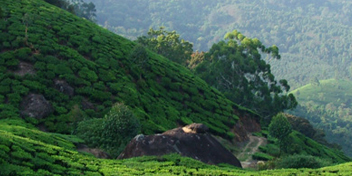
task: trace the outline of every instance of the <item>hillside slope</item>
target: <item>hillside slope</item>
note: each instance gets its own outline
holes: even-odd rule
[[[18,120],[0,120],[0,175],[50,175],[54,174],[59,175],[150,175],[239,175],[278,175],[282,176],[287,175],[350,175],[352,163],[348,163],[317,169],[287,169],[260,171],[248,171],[229,166],[230,165],[216,166],[208,165],[192,159],[175,155],[168,155],[161,157],[156,157],[148,156],[122,160],[97,159],[92,156],[74,151],[74,143],[79,142],[72,136],[68,136],[51,133],[46,133],[37,130],[32,126]]]
[[[141,122],[141,132],[147,134],[165,131],[181,124],[196,122],[207,124],[211,133],[227,139],[240,139],[246,135],[246,125],[252,127],[252,131],[260,129],[257,115],[227,100],[223,95],[186,69],[156,54],[140,48],[134,43],[60,9],[38,0],[5,0],[0,21],[0,95],[0,175],[78,175],[82,174],[93,175],[111,175],[123,172],[137,175],[159,173],[182,174],[209,174],[214,175],[239,173],[246,174],[246,172],[227,167],[208,166],[193,160],[177,156],[155,157],[145,157],[122,161],[97,159],[77,152],[75,144],[84,142],[75,136],[71,135],[79,121],[103,117],[116,102],[122,102],[132,110]],[[330,168],[316,172],[329,172]],[[136,55],[144,60],[134,60]],[[294,170],[293,174],[303,171]]]
[[[132,109],[141,122],[142,126],[142,133],[147,134],[164,131],[175,127],[179,124],[187,124],[193,122],[204,123],[209,127],[212,133],[231,139],[236,136],[229,131],[236,123],[239,115],[243,112],[252,117],[257,117],[253,113],[232,103],[216,90],[194,75],[188,70],[160,56],[143,49],[141,56],[135,43],[114,34],[86,20],[81,19],[67,12],[43,2],[34,0],[12,1],[6,0],[2,8],[3,14],[0,23],[1,34],[0,41],[0,107],[1,111],[0,118],[23,117],[30,123],[41,126],[45,130],[63,133],[72,133],[72,125],[83,119],[101,117],[105,114],[115,102],[122,102]],[[30,111],[31,107],[23,100],[38,97],[49,104],[48,112],[40,117],[32,115],[37,112]],[[130,59],[137,54],[141,61]]]
[[[304,86],[292,91],[295,95],[300,103],[300,106],[296,109],[290,112],[295,115],[305,117],[311,122],[314,127],[323,129],[326,135],[326,139],[330,142],[340,144],[344,152],[350,156],[352,156],[352,151],[350,147],[352,144],[351,136],[352,132],[350,125],[352,121],[352,111],[351,107],[352,103],[352,82],[348,80],[340,80],[331,79],[327,80],[320,80]]]

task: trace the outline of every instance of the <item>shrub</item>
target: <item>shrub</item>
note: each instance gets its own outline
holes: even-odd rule
[[[121,103],[116,103],[111,109],[108,114],[107,113],[103,119],[92,119],[83,121],[79,123],[76,131],[77,135],[86,141],[89,146],[95,147],[99,147],[109,153],[113,158],[117,157],[131,139],[140,132],[140,125],[138,120],[132,112],[128,107]]]
[[[103,122],[103,126],[104,130],[102,136],[106,141],[112,141],[106,143],[103,147],[111,154],[116,156],[123,150],[124,146],[128,143],[130,139],[137,135],[140,130],[140,125],[138,120],[135,116],[132,111],[128,109],[128,107],[120,103],[118,103],[113,106],[108,114],[104,118]],[[118,148],[114,147],[117,146]]]
[[[264,153],[256,152],[252,157],[253,159],[258,160],[262,160],[266,161],[274,159],[274,157]]]
[[[330,165],[333,163],[330,160],[326,159],[321,159],[317,157],[306,155],[290,155],[292,156],[288,156],[276,161],[276,168],[318,168]]]
[[[97,81],[98,77],[94,71],[90,70],[86,67],[83,67],[78,73],[78,75],[82,78],[86,79],[88,81],[93,82]]]

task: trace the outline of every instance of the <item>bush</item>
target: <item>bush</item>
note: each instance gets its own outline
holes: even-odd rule
[[[262,160],[266,161],[274,159],[274,157],[264,153],[256,152],[252,157],[253,159],[258,160]]]
[[[332,164],[332,162],[330,160],[326,159],[321,159],[317,157],[306,155],[290,155],[292,156],[288,156],[276,161],[276,168],[318,168],[327,166]]]
[[[85,140],[88,145],[94,147],[100,147],[108,153],[115,159],[122,151],[125,147],[128,142],[136,135],[140,132],[140,125],[138,120],[132,112],[128,107],[121,103],[116,103],[111,109],[108,114],[107,113],[103,119],[92,119],[83,121],[79,123],[76,132],[78,136]]]
[[[103,124],[104,131],[103,132],[102,137],[108,141],[111,141],[111,143],[106,143],[104,147],[104,148],[108,149],[114,146],[122,146],[124,147],[131,139],[132,138],[139,133],[140,129],[140,125],[138,120],[135,116],[132,111],[128,109],[128,107],[123,104],[119,103],[118,103],[113,106],[108,114],[104,117]],[[114,152],[113,155],[117,155],[122,151],[116,151],[115,149],[111,149],[109,153]]]

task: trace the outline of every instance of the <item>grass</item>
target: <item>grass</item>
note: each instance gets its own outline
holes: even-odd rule
[[[55,134],[47,133],[26,127],[26,123],[20,120],[16,120],[18,125],[10,124],[4,120],[0,120],[0,157],[0,175],[95,175],[320,175],[350,175],[352,163],[348,163],[317,169],[285,169],[261,171],[255,171],[245,170],[226,165],[215,166],[213,165],[208,165],[192,159],[174,154],[166,155],[161,157],[149,156],[139,157],[130,159],[120,160],[98,159],[86,154],[75,151],[71,146],[73,142],[60,137],[53,139],[54,143],[58,142],[62,142],[67,145],[57,146],[40,139],[45,139],[49,135],[57,135]],[[26,133],[26,136],[17,135]],[[19,133],[15,135],[14,131]]]
[[[163,57],[145,49],[143,57],[148,58],[147,62],[142,68],[131,60],[136,44],[88,21],[80,18],[40,0],[4,0],[2,8],[3,14],[0,20],[0,30],[4,32],[0,34],[0,59],[0,118],[20,117],[20,106],[22,99],[31,93],[40,94],[53,105],[54,110],[47,118],[39,119],[28,119],[29,114],[23,116],[34,125],[43,124],[48,131],[71,135],[75,124],[83,119],[100,118],[106,114],[114,103],[119,102],[124,103],[137,115],[142,127],[141,133],[152,134],[174,128],[178,125],[192,122],[207,123],[212,133],[231,140],[234,136],[229,132],[239,118],[236,114],[247,113],[254,117],[258,116],[249,110],[241,107],[228,100],[218,91],[208,85],[189,70]],[[59,88],[55,87],[56,81],[60,81],[65,83],[73,89],[73,94]],[[28,74],[19,75],[21,64],[27,64],[29,68]]]
[[[291,93],[294,93],[299,102],[304,102],[313,101],[318,104],[323,105],[325,105],[329,103],[332,103],[338,106],[342,103],[346,102],[350,99],[352,98],[352,81],[346,80],[341,80],[330,79],[326,80],[320,80],[320,86],[316,85],[308,84],[292,91]]]
[[[339,144],[347,155],[352,156],[352,151],[350,147],[352,143],[350,132],[352,128],[348,125],[352,122],[351,110],[352,90],[352,81],[348,80],[341,80],[330,79],[326,80],[321,80],[319,85],[315,85],[309,84],[295,90],[293,92],[296,96],[300,104],[300,106],[296,109],[289,112],[297,116],[306,117],[312,124],[315,128],[319,128],[324,130],[326,137],[327,141],[331,143],[335,143]]]
[[[108,112],[112,104],[118,102],[124,102],[136,115],[141,122],[142,128],[142,133],[149,134],[173,128],[180,124],[192,122],[199,122],[207,124],[213,134],[221,136],[229,141],[234,135],[228,132],[232,128],[239,118],[235,114],[258,117],[256,114],[229,101],[218,91],[208,85],[185,68],[149,51],[148,67],[140,69],[129,59],[135,43],[114,34],[88,21],[82,19],[40,0],[4,0],[2,4],[2,16],[0,24],[0,103],[0,175],[152,175],[156,174],[167,175],[282,175],[314,173],[324,173],[323,170],[285,170],[256,172],[243,170],[227,166],[210,166],[195,160],[174,155],[170,155],[162,157],[152,157],[148,156],[125,160],[117,160],[97,159],[91,156],[75,151],[75,143],[84,142],[72,134],[75,124],[83,119],[101,118]],[[47,117],[40,119],[31,118],[20,114],[21,100],[30,93],[41,94],[52,104],[54,111]],[[63,81],[75,90],[73,95],[55,87],[55,80]],[[20,64],[28,64],[27,74],[17,74],[21,71]],[[34,128],[39,124],[43,125],[51,133],[45,133]],[[344,174],[347,168],[339,168],[337,173]],[[327,168],[326,173],[330,173],[331,169]]]

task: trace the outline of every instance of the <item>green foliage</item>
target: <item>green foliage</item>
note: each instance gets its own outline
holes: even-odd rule
[[[110,159],[100,159],[75,151],[75,147],[72,142],[83,142],[72,136],[65,136],[52,133],[46,133],[38,130],[19,119],[13,120],[0,120],[0,175],[103,175],[193,175],[251,175],[255,176],[274,175],[286,176],[291,175],[349,175],[351,171],[350,167],[352,163],[348,163],[317,169],[309,169],[305,168],[299,169],[286,169],[259,171],[255,171],[239,169],[228,165],[219,165],[221,166],[208,165],[199,161],[186,157],[182,157],[176,154],[172,154],[163,156],[145,156],[122,160]],[[301,167],[300,163],[307,167],[320,167],[330,163],[328,160],[321,160],[315,157],[298,155],[291,158],[292,159],[284,158],[276,163],[278,165],[282,164],[285,166],[296,166]]]
[[[78,74],[80,77],[85,79],[90,82],[94,82],[97,81],[98,77],[95,72],[91,70],[86,67],[83,67],[78,73]]]
[[[213,43],[219,41],[229,29],[236,29],[244,34],[260,39],[265,45],[270,46],[274,43],[278,44],[283,59],[279,62],[272,60],[270,64],[276,69],[271,70],[276,77],[287,79],[292,87],[308,84],[311,78],[327,79],[335,77],[351,78],[351,63],[348,58],[351,54],[349,47],[351,24],[351,3],[347,1],[325,1],[321,3],[314,1],[305,2],[299,1],[281,1],[277,0],[271,1],[255,0],[253,3],[245,0],[235,0],[223,1],[219,0],[211,1],[195,0],[191,2],[184,0],[165,2],[150,0],[142,1],[138,0],[113,2],[112,1],[94,0],[99,18],[98,23],[107,28],[130,39],[134,39],[147,31],[151,27],[165,26],[165,29],[170,31],[175,30],[185,39],[193,43],[195,50],[206,51],[211,47]],[[277,51],[276,47],[272,47],[273,54]],[[302,27],[307,30],[301,31]]]
[[[278,114],[272,118],[271,122],[268,129],[270,135],[278,139],[279,143],[280,151],[281,154],[281,150],[286,148],[286,146],[285,146],[287,143],[289,134],[292,132],[292,126],[284,115],[283,113],[280,113]]]
[[[267,121],[275,114],[284,110],[291,109],[297,106],[296,98],[291,94],[282,94],[283,92],[287,92],[290,88],[286,80],[280,80],[279,85],[271,71],[270,65],[260,58],[262,54],[270,54],[272,58],[280,59],[281,56],[278,54],[276,46],[266,48],[258,39],[250,39],[235,30],[232,32],[226,34],[225,39],[228,41],[221,41],[218,43],[213,45],[209,52],[206,53],[203,61],[194,68],[195,72],[208,83],[224,93],[227,98],[245,107],[252,109],[263,117]]]
[[[351,81],[347,80],[337,80],[331,79],[327,80],[320,80],[320,86],[315,86],[309,84],[291,92],[297,96],[297,100],[301,103],[296,109],[289,112],[290,113],[302,117],[306,117],[311,122],[314,127],[319,128],[324,131],[318,130],[314,137],[314,139],[331,147],[339,148],[338,143],[342,148],[342,150],[351,157],[352,153],[350,146],[352,144],[351,137],[351,132],[352,128],[347,124],[351,123],[351,105],[352,92],[350,88],[352,85]],[[336,143],[334,144],[328,144],[330,143]]]
[[[274,157],[270,155],[263,153],[257,152],[251,157],[256,160],[261,160],[266,161],[274,159]]]
[[[82,1],[84,0],[44,0],[47,2],[58,7],[66,10],[80,17],[84,18],[93,22],[95,21],[96,16],[95,12],[96,12],[95,6],[92,2],[88,3]]]
[[[125,145],[135,136],[140,132],[140,125],[138,120],[135,116],[132,111],[128,109],[128,107],[120,103],[116,103],[118,104],[113,105],[109,113],[104,117],[103,122],[103,127],[102,138],[107,141],[111,141],[111,142],[103,144],[102,148],[106,149],[114,157],[118,156],[120,152],[124,149]],[[114,148],[118,148],[117,150]]]
[[[184,65],[186,65],[187,61],[191,59],[191,55],[193,51],[192,46],[193,48],[193,45],[187,41],[180,39],[180,35],[176,33],[176,31],[169,32],[169,31],[164,30],[164,27],[160,27],[159,30],[155,30],[151,27],[148,32],[148,36],[137,37],[137,41],[138,43],[163,56],[177,63]]]
[[[290,155],[292,156],[283,157],[276,161],[276,168],[319,168],[331,165],[332,164],[331,160],[325,159],[321,159],[321,158],[308,155]]]
[[[75,133],[87,142],[87,144],[93,147],[99,147],[103,149],[107,152],[115,159],[122,151],[130,140],[140,132],[140,125],[138,120],[133,113],[128,107],[120,103],[116,103],[118,104],[113,105],[110,111],[105,116],[103,119],[93,119],[85,120],[79,123]]]

